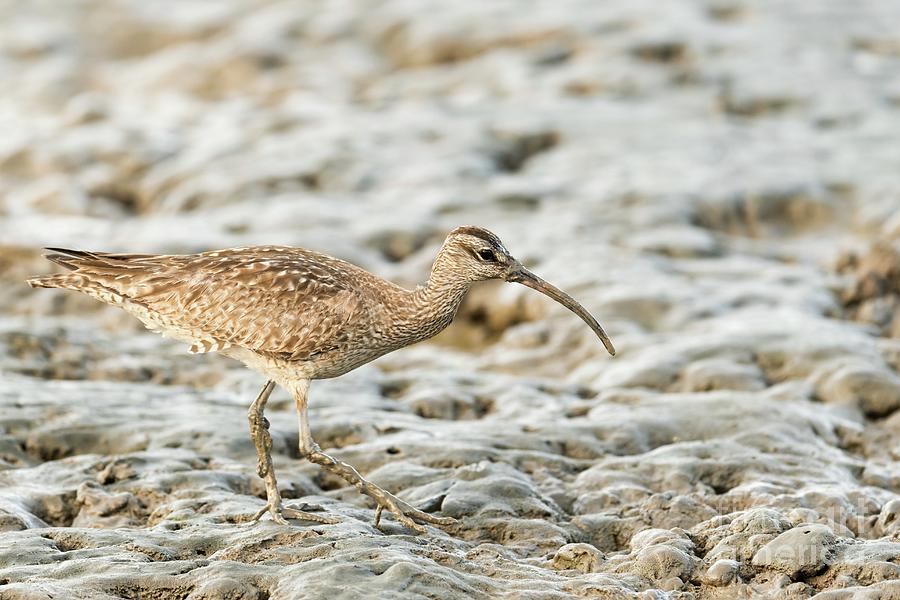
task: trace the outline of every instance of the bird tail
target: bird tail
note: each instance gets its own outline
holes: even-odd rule
[[[32,288],[62,288],[75,289],[74,284],[68,274],[58,274],[52,275],[28,278],[25,282]]]
[[[86,278],[72,274],[55,274],[26,279],[26,283],[33,288],[50,288],[83,289]],[[94,254],[88,252],[58,248],[45,248],[52,253],[44,254],[45,258],[71,271],[77,270],[80,262],[86,259],[97,258]]]
[[[81,266],[84,266],[93,262],[103,261],[100,254],[84,251],[59,248],[44,248],[51,253],[43,255],[45,258],[70,270],[75,270]]]
[[[73,272],[34,277],[27,279],[26,283],[33,288],[62,288],[86,293],[102,301],[113,304],[121,304],[124,298],[122,294],[98,281],[93,271],[97,267],[109,267],[111,262],[121,258],[128,259],[139,255],[114,255],[59,248],[46,248],[50,253],[43,255],[49,260]]]

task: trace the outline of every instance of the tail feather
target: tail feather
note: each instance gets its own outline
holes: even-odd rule
[[[76,272],[37,277],[26,280],[27,284],[34,288],[62,288],[82,292],[102,301],[114,305],[120,305],[127,299],[124,295],[83,274]]]
[[[97,266],[109,264],[106,258],[113,255],[77,250],[49,247],[44,249],[51,252],[51,254],[44,254],[45,258],[70,270],[75,270],[83,266]]]
[[[43,249],[45,250],[75,258],[97,258],[101,254],[85,251],[53,247],[47,247]]]
[[[55,275],[40,276],[27,279],[26,282],[31,288],[61,288],[79,290],[83,287],[85,278],[68,274],[53,274]]]
[[[75,270],[79,267],[78,262],[88,257],[86,253],[56,248],[44,248],[53,252],[53,253],[44,255],[45,258],[70,270]]]
[[[156,257],[151,254],[118,254],[86,251],[49,247],[44,249],[52,254],[44,254],[45,258],[70,270],[74,270],[84,267],[88,267],[96,269],[142,269],[147,267],[139,261]]]
[[[45,249],[51,253],[43,255],[47,259],[68,269],[71,273],[55,274],[30,278],[25,281],[30,287],[45,288],[61,288],[84,292],[106,302],[120,304],[127,295],[121,288],[134,276],[146,272],[148,266],[145,259],[152,259],[155,255],[139,254],[115,254],[50,247]]]

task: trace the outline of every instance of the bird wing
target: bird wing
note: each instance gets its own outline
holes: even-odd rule
[[[366,309],[360,296],[350,284],[362,270],[343,261],[298,248],[255,247],[231,249],[192,255],[125,255],[90,253],[66,258],[66,266],[119,293],[181,329],[197,333],[194,351],[207,351],[232,345],[289,360],[306,360],[338,348],[347,343],[353,331],[346,326]]]

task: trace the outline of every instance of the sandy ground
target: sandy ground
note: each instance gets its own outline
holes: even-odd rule
[[[547,1],[34,1],[0,0],[0,530],[0,599],[570,598],[719,599],[743,598],[900,599],[900,6],[896,2],[687,0]],[[297,244],[338,255],[406,285],[422,282],[445,232],[466,223],[491,227],[536,272],[574,294],[603,321],[620,352],[613,360],[579,320],[523,286],[486,284],[473,291],[452,328],[431,342],[399,351],[338,379],[313,383],[311,394],[312,433],[322,445],[398,495],[460,521],[458,528],[415,536],[389,519],[375,529],[368,501],[300,459],[290,400],[279,390],[269,404],[277,466],[284,497],[323,508],[341,524],[246,522],[264,499],[245,412],[264,379],[219,356],[188,356],[185,348],[149,333],[127,315],[72,293],[27,289],[23,278],[53,269],[38,256],[43,244],[113,251],[184,252],[258,243]]]

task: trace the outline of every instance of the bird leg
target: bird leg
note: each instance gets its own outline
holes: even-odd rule
[[[354,467],[325,453],[313,439],[310,432],[307,407],[309,382],[305,381],[300,384],[295,384],[292,388],[298,415],[300,450],[301,455],[331,473],[335,474],[354,486],[362,493],[374,499],[377,504],[374,523],[377,527],[384,508],[394,514],[398,521],[408,528],[420,533],[426,533],[426,529],[418,522],[447,526],[455,524],[456,520],[449,517],[440,517],[421,511],[387,491],[365,479]]]
[[[251,405],[248,414],[251,436],[256,447],[258,459],[257,470],[258,475],[265,480],[267,496],[267,504],[252,517],[254,521],[260,519],[266,512],[270,512],[273,520],[280,524],[287,524],[286,518],[295,518],[329,524],[337,523],[337,520],[289,507],[283,507],[280,493],[278,489],[271,456],[272,440],[269,430],[269,423],[263,414],[266,403],[275,385],[275,381],[269,380],[265,385],[256,399]]]

